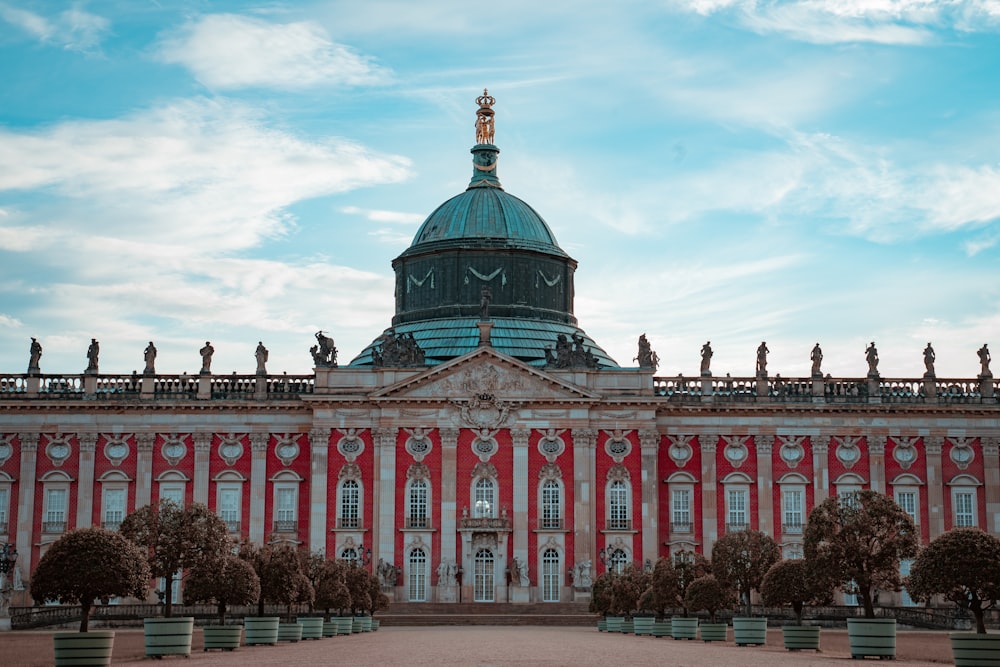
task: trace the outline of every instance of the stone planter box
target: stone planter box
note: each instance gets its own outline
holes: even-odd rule
[[[689,640],[693,640],[697,639],[698,621],[697,617],[672,617],[670,623],[670,635],[673,639],[678,640],[684,639]]]
[[[338,635],[338,630],[339,624],[337,619],[333,618],[328,621],[323,621],[323,628],[322,632],[324,637],[332,637]]]
[[[705,642],[716,641],[726,641],[728,628],[727,624],[723,623],[702,623],[699,627],[700,638]]]
[[[302,630],[303,626],[296,622],[297,623],[279,623],[278,628],[277,639],[279,642],[283,641],[295,643],[301,640],[302,636]]]
[[[758,645],[766,645],[767,621],[766,617],[733,617],[734,642],[737,646]]]
[[[373,632],[378,630],[380,626],[380,621],[377,619],[372,618],[371,623],[371,629]]]
[[[71,665],[92,665],[97,666],[110,665],[115,633],[111,631],[92,631],[87,633],[71,632],[57,632],[53,636],[56,666]]]
[[[847,620],[851,659],[863,658],[867,656],[893,658],[895,657],[896,629],[896,619],[877,618],[879,619],[853,618]]]
[[[1000,634],[954,633],[949,635],[956,667],[1000,667]]]
[[[608,616],[606,620],[606,624],[607,630],[610,633],[618,632],[619,634],[622,630],[622,625],[624,621],[624,617],[616,616]]]
[[[633,619],[629,618],[622,621],[621,628],[621,633],[626,634],[633,634],[634,630],[634,623]]]
[[[229,650],[233,650],[239,647],[242,639],[243,625],[230,625],[228,626],[207,626],[202,629],[204,642],[203,645],[203,651],[207,651],[212,649]]]
[[[651,617],[635,617],[633,620],[633,628],[635,636],[650,636],[656,619],[650,616]]]
[[[367,632],[371,631],[371,616],[355,616],[353,619],[353,625],[352,632],[356,633]]]
[[[652,631],[652,636],[657,638],[662,637],[668,637],[672,636],[672,630],[671,621],[655,620]]]
[[[144,620],[145,654],[150,657],[158,657],[166,655],[182,655],[189,656],[191,651],[194,617],[173,617],[171,618],[148,618]]]
[[[820,626],[797,626],[784,626],[782,630],[784,647],[788,650],[819,650],[820,634]]]
[[[297,623],[302,627],[301,634],[301,639],[313,639],[317,640],[323,638],[323,621],[322,617],[303,617],[297,619]]]
[[[599,632],[603,632],[607,631],[607,622],[606,618],[602,618],[597,621],[597,627]]]
[[[269,617],[244,617],[245,639],[245,645],[275,645],[277,642],[278,628],[280,619],[276,616]]]

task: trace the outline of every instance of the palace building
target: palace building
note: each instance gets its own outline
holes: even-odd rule
[[[64,531],[96,524],[114,529],[131,510],[162,499],[205,503],[224,519],[234,537],[258,542],[285,541],[338,557],[360,560],[382,576],[385,590],[397,601],[566,602],[588,599],[593,578],[610,568],[649,563],[678,550],[710,551],[724,533],[753,527],[774,536],[788,557],[800,556],[803,526],[811,507],[830,496],[868,487],[891,495],[914,518],[924,542],[955,526],[976,526],[1000,534],[1000,404],[985,345],[978,378],[936,378],[931,350],[923,376],[883,379],[873,343],[866,373],[849,379],[824,375],[818,344],[810,377],[784,379],[770,373],[763,344],[755,377],[732,377],[714,372],[707,343],[699,370],[688,376],[658,377],[656,356],[642,335],[635,367],[619,366],[584,332],[573,313],[575,260],[561,248],[541,215],[501,186],[494,134],[494,99],[480,96],[470,186],[429,214],[409,248],[395,259],[395,313],[390,326],[346,365],[328,336],[317,333],[312,374],[270,374],[260,345],[256,373],[217,376],[210,371],[211,345],[201,350],[206,363],[200,375],[166,375],[156,368],[152,342],[143,374],[104,373],[95,346],[89,370],[79,375],[43,373],[34,354],[27,374],[0,374],[0,541],[17,546],[14,604],[31,604],[24,589],[41,555]]]

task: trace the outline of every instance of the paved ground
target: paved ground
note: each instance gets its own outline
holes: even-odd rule
[[[232,653],[202,652],[199,630],[195,631],[194,650],[189,659],[170,657],[155,662],[144,657],[142,630],[117,630],[114,664],[190,667],[197,665],[239,667],[278,665],[285,667],[345,664],[357,667],[372,665],[426,666],[513,667],[531,665],[612,667],[616,665],[629,666],[725,667],[739,665],[749,667],[781,667],[787,665],[827,667],[857,667],[863,663],[850,660],[845,630],[824,629],[821,640],[822,652],[788,652],[781,648],[780,630],[769,630],[768,646],[737,648],[731,641],[724,645],[600,633],[591,628],[553,627],[440,626],[436,627],[385,627],[376,632],[275,646],[243,647]],[[947,632],[898,631],[896,661],[890,664],[912,667],[938,666],[952,662]],[[0,632],[0,665],[33,667],[52,664],[51,632]]]

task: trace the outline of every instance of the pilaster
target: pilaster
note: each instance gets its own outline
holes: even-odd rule
[[[208,505],[209,481],[210,450],[213,437],[213,433],[194,433],[192,436],[194,443],[195,455],[193,498],[194,502]]]
[[[511,429],[513,448],[513,534],[513,543],[508,546],[508,550],[518,562],[530,565],[535,562],[535,567],[529,567],[529,576],[533,576],[540,584],[540,572],[535,559],[530,558],[529,549],[528,498],[534,495],[528,488],[528,446],[530,430],[521,428]],[[512,602],[530,602],[531,587],[515,586],[510,593]]]
[[[439,482],[440,490],[441,542],[440,553],[437,559],[438,566],[429,563],[430,572],[438,571],[440,563],[447,561],[463,568],[467,574],[460,582],[462,589],[461,595],[467,598],[467,593],[473,577],[473,570],[463,564],[463,554],[458,553],[457,532],[457,490],[456,486],[457,468],[457,446],[459,431],[455,428],[440,428],[442,471]],[[458,596],[451,594],[448,600],[439,597],[437,601],[456,601]],[[438,579],[438,587],[443,586]],[[438,595],[442,595],[439,588]]]
[[[372,561],[377,563],[380,558],[386,562],[395,564],[394,552],[396,519],[395,515],[396,469],[396,448],[398,428],[379,428],[374,431],[375,455],[374,468],[379,471],[373,492],[377,494],[379,511],[376,519],[377,523],[373,528],[377,553],[372,554]]]
[[[758,529],[772,536],[776,534],[774,523],[774,488],[772,456],[774,441],[774,437],[755,434],[754,437],[757,465]]]
[[[931,540],[944,533],[945,520],[943,499],[944,493],[944,485],[942,463],[943,438],[939,436],[924,437],[925,454],[927,470],[928,518],[929,536]]]
[[[249,437],[251,448],[250,501],[249,514],[250,528],[248,534],[250,541],[257,544],[263,544],[265,537],[266,498],[268,491],[266,464],[267,447],[270,439],[269,433],[251,433]]]
[[[703,554],[709,557],[715,542],[718,538],[717,503],[717,474],[715,461],[718,438],[718,434],[699,434],[698,437],[701,451],[701,509]]]
[[[79,464],[77,486],[77,507],[75,528],[89,527],[93,524],[94,494],[95,452],[97,437],[97,433],[81,433],[76,435],[79,445]]]
[[[135,436],[137,455],[135,509],[151,504],[152,468],[152,463],[155,433],[137,433]]]
[[[824,432],[811,438],[811,448],[813,456],[814,505],[819,505],[830,495],[829,462],[828,456],[831,433]]]
[[[880,435],[869,435],[867,439],[869,460],[870,488],[880,493],[886,493],[885,464],[885,454],[887,442],[886,436]]]
[[[657,475],[658,467],[658,454],[660,439],[660,434],[654,429],[639,430],[640,448],[641,452],[642,516],[641,532],[642,540],[642,559],[655,563],[659,556],[659,506],[658,497],[659,491]]]
[[[574,525],[575,543],[574,563],[581,563],[591,561],[595,569],[599,568],[597,555],[599,550],[597,543],[596,495],[603,497],[604,490],[596,485],[596,448],[597,432],[593,428],[572,429],[574,473]]]
[[[20,475],[18,483],[19,494],[18,505],[18,516],[15,546],[20,545],[18,565],[22,572],[27,573],[31,572],[33,568],[32,562],[33,526],[35,517],[34,506],[36,479],[37,453],[39,434],[35,432],[18,434],[20,445]]]
[[[986,530],[994,535],[1000,535],[1000,437],[985,437],[980,439],[984,460],[984,494],[987,522]]]
[[[328,484],[329,450],[330,428],[315,427],[310,432],[310,474],[309,487],[310,491],[309,528],[309,551],[326,553],[328,528],[327,500]]]

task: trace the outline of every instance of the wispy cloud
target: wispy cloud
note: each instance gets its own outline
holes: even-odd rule
[[[365,209],[353,206],[347,206],[340,209],[341,212],[352,215],[359,215],[372,222],[401,224],[406,225],[413,225],[418,224],[424,220],[426,216],[425,214],[373,209]]]
[[[85,11],[77,5],[56,15],[52,19],[27,10],[0,3],[0,19],[18,28],[43,43],[76,51],[89,52],[98,48],[103,38],[109,34],[111,25],[106,18]]]
[[[156,51],[162,61],[187,67],[206,86],[219,90],[258,87],[285,89],[298,89],[331,84],[361,85],[384,82],[388,77],[388,72],[375,63],[373,58],[357,54],[350,47],[333,42],[322,26],[312,21],[278,24],[235,14],[220,14],[200,17],[164,38]]]

